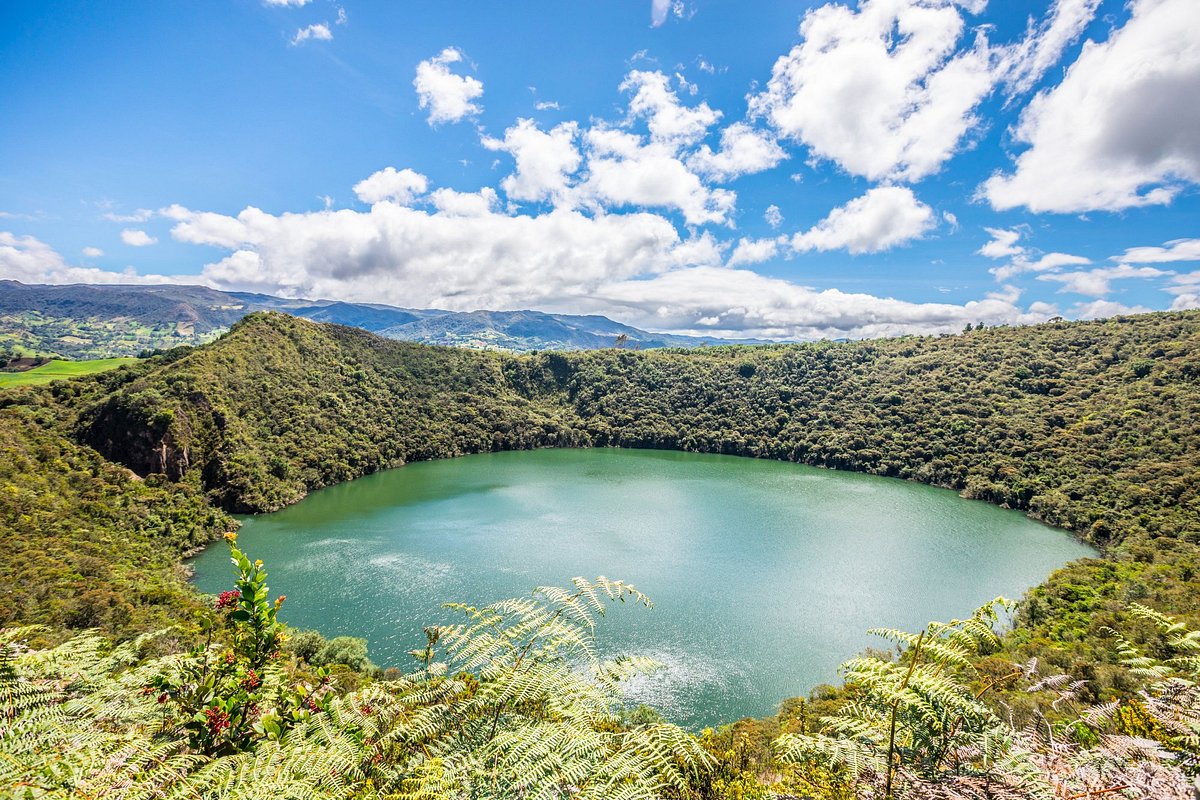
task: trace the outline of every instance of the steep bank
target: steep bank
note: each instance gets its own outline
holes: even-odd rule
[[[411,461],[493,450],[553,446],[657,447],[782,459],[906,478],[955,488],[973,497],[1026,510],[1106,548],[1107,559],[1079,562],[1057,573],[1026,603],[1019,639],[1035,651],[1060,649],[1064,667],[1090,660],[1102,627],[1114,623],[1128,601],[1139,599],[1175,613],[1197,611],[1200,516],[1200,314],[1166,313],[1091,322],[973,331],[963,336],[684,351],[555,353],[513,356],[408,344],[276,314],[252,314],[214,345],[171,355],[103,385],[58,398],[60,418],[79,440],[143,476],[158,473],[204,492],[227,510],[270,510],[293,502],[315,488]]]

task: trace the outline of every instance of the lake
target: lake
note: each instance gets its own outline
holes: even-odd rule
[[[451,620],[440,604],[459,600],[477,605],[527,593],[536,585],[567,585],[573,576],[605,576],[632,582],[655,601],[654,609],[619,607],[598,628],[603,651],[649,654],[666,668],[631,685],[632,697],[655,706],[673,721],[693,727],[772,713],[780,701],[837,679],[836,665],[869,645],[887,646],[864,631],[882,626],[917,630],[928,620],[962,617],[997,594],[1017,598],[1059,566],[1094,552],[1069,534],[1009,511],[922,484],[766,460],[661,451],[609,449],[548,449],[479,455],[414,464],[319,491],[281,512],[244,518],[238,540],[250,556],[266,562],[272,594],[287,594],[282,619],[296,627],[367,638],[375,664],[411,668],[408,651],[424,645],[421,626]],[[197,586],[212,594],[231,587],[233,574],[223,542],[195,558]]]

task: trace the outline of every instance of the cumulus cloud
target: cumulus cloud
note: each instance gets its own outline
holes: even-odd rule
[[[693,145],[705,136],[709,128],[721,118],[721,112],[712,109],[704,102],[694,107],[683,106],[670,86],[670,79],[661,72],[633,70],[626,77],[620,86],[621,91],[629,91],[633,93],[628,105],[630,116],[646,118],[652,141],[676,147]]]
[[[987,257],[996,259],[1020,255],[1025,252],[1025,248],[1016,243],[1022,235],[1020,230],[1014,229],[984,228],[993,238],[979,249],[978,253]]]
[[[650,279],[617,282],[596,292],[591,308],[647,328],[774,338],[868,337],[915,333],[959,332],[966,322],[984,321],[990,324],[1021,324],[1044,321],[1057,310],[1045,304],[1025,312],[1007,300],[991,297],[963,304],[915,303],[831,289],[818,290],[746,270],[704,266],[669,271]]]
[[[1165,263],[1183,261],[1200,261],[1200,239],[1193,238],[1168,241],[1163,247],[1151,246],[1129,248],[1120,256],[1116,256],[1111,259],[1134,264]]]
[[[755,240],[742,237],[728,260],[727,266],[734,267],[765,262],[775,257],[779,253],[780,240],[772,238]]]
[[[742,239],[726,263],[725,246],[709,233],[682,238],[668,219],[652,213],[590,214],[562,207],[536,214],[514,213],[499,203],[495,191],[463,192],[442,188],[428,193],[426,203],[416,208],[385,199],[362,211],[343,209],[273,215],[251,207],[234,216],[169,207],[161,213],[176,221],[171,233],[177,240],[226,249],[229,254],[188,279],[220,288],[461,310],[533,308],[574,313],[599,313],[655,330],[701,331],[726,335],[814,338],[960,330],[967,321],[1012,324],[1041,321],[1058,312],[1046,303],[1019,309],[1017,292],[1003,292],[961,305],[917,303],[830,290],[821,291],[736,267],[778,256],[786,239]]]
[[[996,173],[982,185],[980,192],[997,210],[1023,206],[1035,212],[1072,212],[1119,209],[1169,203],[1185,184],[1200,182],[1200,105],[1194,99],[1200,95],[1200,19],[1194,0],[1134,0],[1129,21],[1104,43],[1088,42],[1060,84],[1036,96],[1023,112],[1014,135],[1030,146],[1017,157],[1013,173]]]
[[[321,41],[331,41],[334,37],[327,23],[317,23],[298,29],[290,42],[294,46],[302,44],[310,39]]]
[[[532,119],[519,119],[516,125],[507,129],[502,140],[486,136],[482,141],[483,146],[490,150],[507,152],[512,155],[516,163],[516,171],[501,181],[501,186],[510,199],[522,201],[539,201],[562,197],[570,184],[570,176],[578,170],[582,162],[582,157],[576,145],[579,130],[576,122],[563,123],[548,131],[542,131]]]
[[[1200,271],[1186,273],[1174,276],[1170,281],[1170,285],[1166,287],[1166,291],[1176,296],[1171,306],[1171,310],[1179,310],[1200,308]]]
[[[152,245],[157,243],[157,239],[151,236],[144,231],[139,229],[125,229],[121,231],[120,238],[124,244],[135,247],[143,247]]]
[[[763,215],[764,220],[771,228],[776,229],[780,226],[783,220],[783,216],[781,211],[777,205],[772,204],[768,206]]]
[[[301,7],[306,5],[312,0],[264,0],[264,4],[268,6],[283,7]]]
[[[387,201],[405,205],[428,191],[428,181],[425,176],[407,168],[398,171],[389,166],[354,185],[353,190],[361,202],[372,204]]]
[[[232,251],[228,257],[203,269],[204,280],[220,287],[380,302],[459,309],[526,307],[544,300],[585,293],[600,283],[668,268],[689,257],[679,252],[684,244],[668,220],[646,213],[586,216],[576,211],[558,210],[539,215],[509,215],[498,211],[493,190],[471,193],[440,189],[431,194],[433,209],[417,209],[386,201],[373,204],[369,211],[337,210],[275,216],[249,207],[235,217],[173,207],[171,214],[177,221],[171,235],[182,241],[225,248]]]
[[[1117,302],[1105,300],[1097,300],[1089,302],[1076,304],[1068,311],[1069,315],[1078,319],[1100,319],[1123,315],[1135,314],[1148,312],[1153,309],[1140,305],[1130,306]]]
[[[1117,266],[1084,271],[1043,274],[1038,276],[1038,280],[1059,282],[1064,285],[1058,291],[1075,293],[1095,297],[1102,297],[1110,293],[1112,289],[1111,284],[1113,280],[1162,277],[1173,273],[1150,267],[1138,267],[1122,264]]]
[[[10,232],[0,231],[0,279],[13,280],[29,284],[104,283],[165,283],[176,282],[175,278],[156,275],[139,275],[131,268],[123,272],[116,272],[68,264],[62,256],[49,245],[32,236],[17,236]]]
[[[885,186],[872,189],[862,196],[834,209],[828,216],[806,232],[796,234],[791,241],[792,248],[796,251],[847,249],[851,254],[879,252],[920,238],[937,224],[932,209],[917,199],[909,188],[896,186]]]
[[[474,101],[483,95],[483,83],[474,77],[459,75],[451,71],[450,65],[463,61],[462,53],[454,47],[448,47],[435,57],[419,62],[413,84],[418,93],[420,109],[428,109],[428,123],[433,125],[445,122],[456,122],[481,112],[482,108]]]
[[[1034,260],[1028,248],[1017,243],[1023,234],[1021,229],[984,228],[993,238],[979,249],[977,253],[993,259],[1011,258],[1009,263],[989,270],[999,282],[1005,282],[1018,275],[1025,273],[1041,273],[1057,270],[1067,266],[1077,266],[1091,264],[1090,260],[1084,257],[1060,252],[1045,253]]]
[[[104,256],[104,251],[100,248],[92,246],[83,247],[81,252],[84,257],[89,258],[98,258]]]
[[[587,178],[575,191],[576,201],[599,208],[630,206],[665,208],[680,211],[688,225],[727,222],[736,205],[736,194],[728,190],[709,187],[676,156],[672,146],[661,142],[647,144],[637,135],[615,129],[593,128],[585,136],[588,146]]]
[[[1091,263],[1090,259],[1080,256],[1058,252],[1047,253],[1036,259],[1030,259],[1026,254],[1024,248],[1020,248],[1020,254],[1013,258],[1008,264],[990,269],[997,281],[1004,282],[1022,273],[1042,273],[1058,270],[1064,267],[1086,265]]]
[[[756,129],[744,122],[737,122],[722,130],[720,149],[715,152],[706,144],[688,158],[688,164],[692,169],[713,180],[726,181],[743,175],[756,173],[773,168],[787,157],[786,153],[768,133]]]
[[[752,112],[765,116],[782,136],[804,142],[815,156],[833,161],[850,173],[876,179],[917,180],[939,170],[977,121],[973,110],[990,91],[994,81],[987,42],[981,34],[965,47],[959,47],[965,31],[964,20],[956,5],[930,0],[863,0],[856,11],[842,5],[827,4],[806,12],[800,27],[801,43],[776,61],[765,91],[751,99]]]

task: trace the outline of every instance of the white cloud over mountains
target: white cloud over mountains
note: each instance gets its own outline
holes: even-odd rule
[[[483,84],[477,78],[455,74],[450,67],[464,60],[462,54],[457,48],[447,47],[438,56],[419,62],[413,84],[418,95],[420,108],[428,110],[427,122],[431,125],[447,122],[457,122],[482,111],[482,107],[474,102],[483,95]]]
[[[966,322],[1017,323],[1042,321],[1059,313],[1093,316],[1132,310],[1106,298],[1118,281],[1153,280],[1179,307],[1200,304],[1200,281],[1156,265],[1200,259],[1200,238],[1130,249],[1097,267],[1086,256],[1037,250],[1026,243],[1035,227],[998,222],[980,248],[1000,286],[980,299],[959,303],[925,303],[810,286],[757,273],[747,267],[813,253],[871,254],[903,246],[959,227],[955,214],[928,206],[909,185],[933,175],[976,137],[982,100],[1001,87],[1012,104],[1035,89],[1094,17],[1099,0],[1059,0],[1013,44],[993,44],[977,18],[983,0],[864,0],[856,5],[823,4],[804,15],[798,44],[776,61],[769,82],[749,98],[747,115],[725,119],[680,72],[632,69],[619,84],[627,108],[614,119],[579,118],[549,126],[521,117],[498,133],[476,121],[480,143],[502,165],[494,185],[466,191],[438,185],[414,169],[387,166],[353,184],[356,207],[274,215],[250,206],[233,215],[175,207],[109,218],[122,224],[169,218],[172,239],[225,251],[197,276],[140,276],[73,266],[36,238],[0,233],[0,276],[32,282],[199,281],[219,288],[466,310],[523,308],[602,313],[645,328],[770,337],[864,336],[960,330]],[[1131,20],[1102,44],[1089,44],[1060,84],[1039,94],[1022,115],[1017,139],[1028,144],[1009,174],[997,174],[980,190],[993,206],[1050,210],[1110,208],[1164,201],[1200,174],[1194,91],[1195,21],[1178,19],[1181,0],[1134,0]],[[737,180],[776,168],[793,154],[861,178],[844,204],[787,226],[777,203],[739,212],[738,188],[771,178]],[[465,69],[462,51],[451,46],[417,65],[413,85],[430,126],[467,120],[482,114],[483,83]],[[1064,309],[1046,302],[1021,304],[1020,279],[1091,298]],[[815,192],[807,178],[768,198],[790,209],[786,192]],[[155,242],[144,230],[126,229],[121,239],[137,247]],[[674,4],[654,2],[654,19],[665,21]]]

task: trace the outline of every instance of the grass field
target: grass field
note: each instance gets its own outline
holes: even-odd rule
[[[36,368],[21,372],[0,372],[0,389],[14,386],[44,384],[53,381],[110,370],[138,360],[134,358],[111,358],[85,361],[71,361],[55,360]]]

